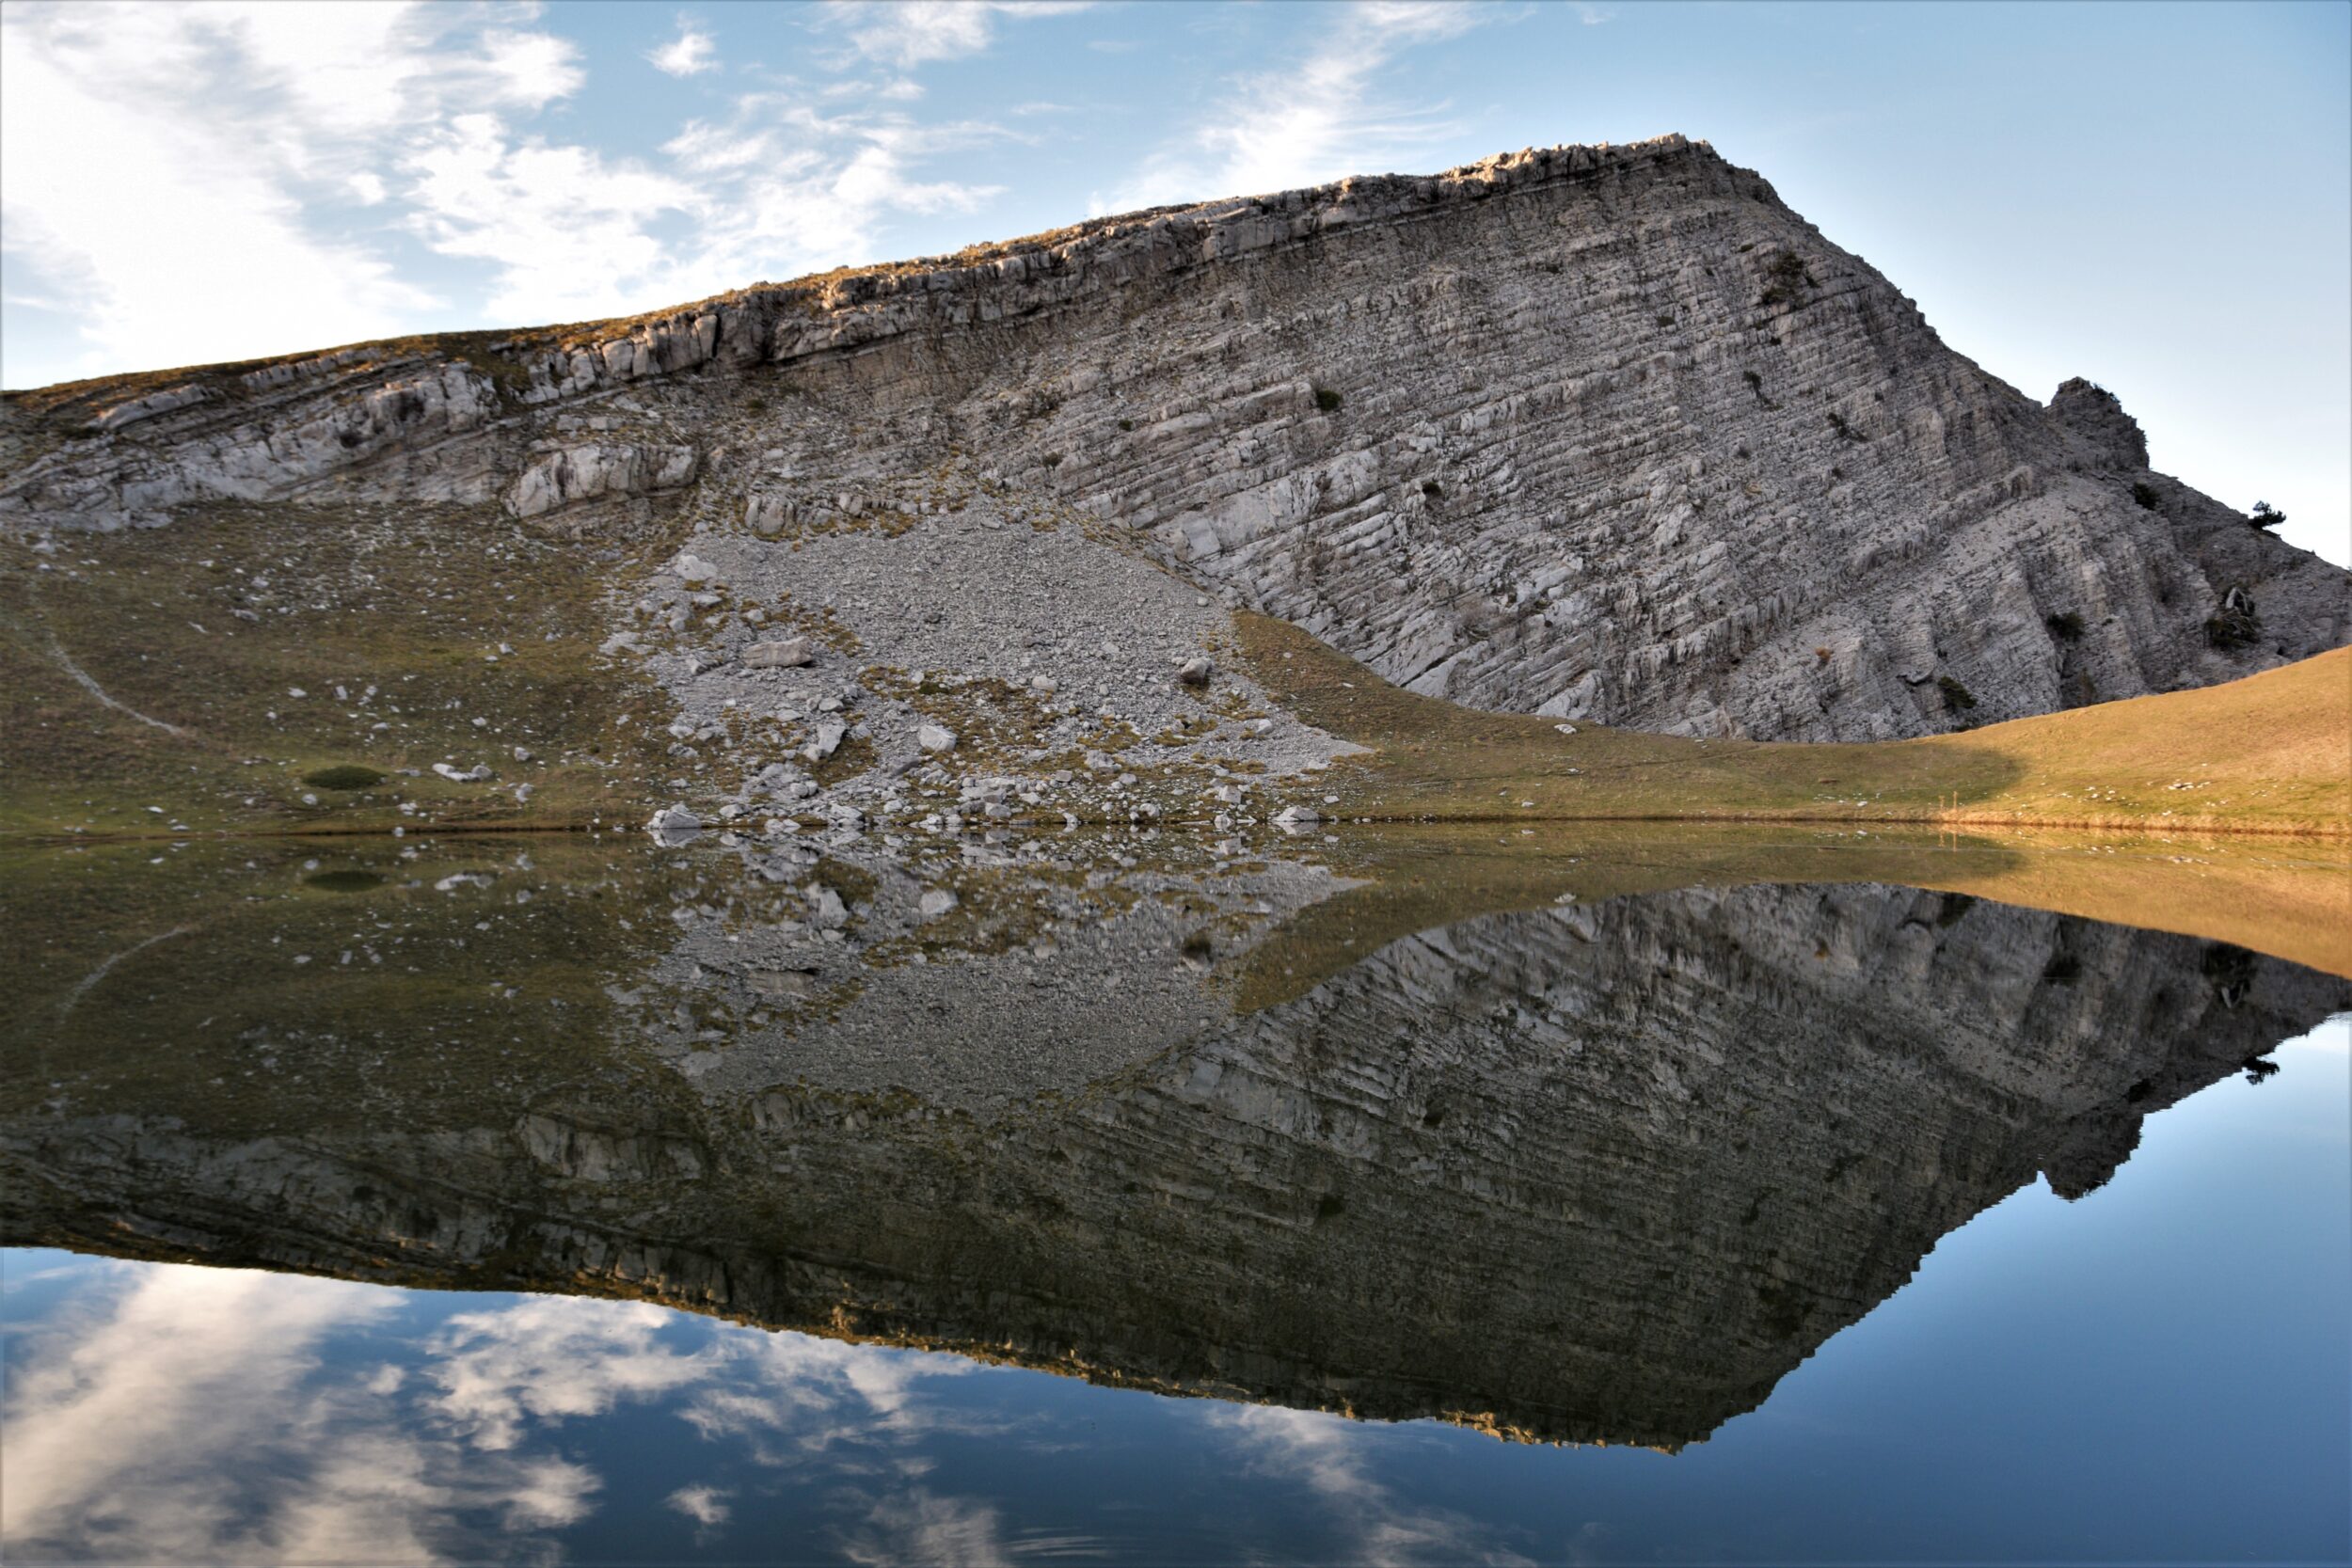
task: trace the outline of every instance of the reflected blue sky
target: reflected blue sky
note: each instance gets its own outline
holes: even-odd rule
[[[2284,1071],[2258,1086],[2232,1078],[2148,1120],[2141,1148],[2108,1185],[2070,1205],[2038,1183],[1946,1237],[1908,1286],[1786,1379],[1765,1405],[1682,1453],[1520,1447],[1431,1422],[1384,1427],[1284,1409],[1169,1399],[946,1356],[755,1330],[635,1303],[436,1291],[21,1250],[6,1253],[7,1380],[0,1529],[14,1558],[136,1560],[1004,1563],[1028,1560],[1452,1562],[2343,1560],[2348,1549],[2352,1290],[2351,1026],[2342,1019],[2277,1053]]]

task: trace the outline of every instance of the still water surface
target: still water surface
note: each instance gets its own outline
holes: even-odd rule
[[[0,1140],[7,1338],[0,1529],[11,1561],[2342,1561],[2352,1549],[2352,1190],[2344,981],[2213,937],[2097,922],[1951,891],[1985,867],[1855,845],[1514,845],[1509,876],[1468,875],[1457,845],[1412,866],[1154,863],[1133,844],[878,857],[850,847],[461,846],[98,855],[12,868],[18,952]]]

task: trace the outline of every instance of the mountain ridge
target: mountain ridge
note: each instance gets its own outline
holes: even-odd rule
[[[2146,466],[2145,439],[2115,399],[2079,378],[2041,405],[1944,345],[1909,299],[1704,143],[1672,136],[1618,147],[1525,150],[1431,176],[1364,176],[1310,189],[1122,214],[944,257],[835,272],[606,323],[364,344],[317,355],[8,394],[0,420],[0,533],[151,525],[200,506],[490,508],[551,539],[828,549],[831,538],[985,503],[1042,527],[1077,523],[1226,604],[1289,620],[1409,689],[1473,706],[1692,736],[1816,740],[1896,738],[2232,678],[2352,639],[2352,578]],[[985,670],[993,644],[946,662]]]

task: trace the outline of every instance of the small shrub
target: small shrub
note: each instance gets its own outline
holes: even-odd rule
[[[1135,427],[1135,421],[1128,418],[1121,418],[1117,421],[1119,429],[1123,432],[1132,432]]]
[[[1063,454],[1057,453],[1047,453],[1041,459],[1042,465],[1049,469],[1057,467],[1063,462]]]
[[[1443,491],[1439,483],[1433,479],[1425,481],[1421,484],[1421,492],[1426,498],[1433,500],[1442,499]]]
[[[2226,600],[2221,610],[2203,623],[2208,643],[2216,649],[2227,651],[2253,645],[2261,640],[2263,628],[2259,614],[2249,596],[2237,595]]]
[[[2285,513],[2273,509],[2266,500],[2257,500],[2249,519],[2254,527],[2267,531],[2276,529],[2287,521]]]
[[[1833,650],[1826,646],[1816,646],[1813,651],[1816,657],[1818,665],[1826,665],[1833,656]]]
[[[1950,675],[1939,675],[1936,684],[1947,708],[1956,712],[1972,709],[1978,705],[1977,700],[1962,682]]]
[[[1326,413],[1337,411],[1343,404],[1343,399],[1339,391],[1317,384],[1313,388],[1313,397],[1317,409]]]
[[[2077,612],[2068,611],[2050,615],[2045,618],[2045,626],[2053,637],[2064,641],[2072,642],[2080,640],[2085,628],[2081,616]]]
[[[2153,486],[2144,482],[2135,482],[2131,487],[2131,495],[2136,503],[2145,510],[2156,510],[2160,497]]]
[[[1802,298],[1804,291],[1816,286],[1804,261],[1792,252],[1783,250],[1765,267],[1769,282],[1759,298],[1759,304],[1772,306],[1794,302]]]
[[[387,775],[375,769],[359,765],[342,764],[317,769],[303,776],[304,783],[317,788],[342,791],[365,789],[383,782]]]
[[[1675,324],[1675,318],[1670,312],[1661,312],[1655,316],[1655,325],[1661,328],[1672,328]]]
[[[761,415],[767,412],[769,405],[765,397],[755,395],[745,400],[743,407],[746,412],[755,416]]]

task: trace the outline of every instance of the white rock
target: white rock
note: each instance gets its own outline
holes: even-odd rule
[[[936,724],[924,724],[918,728],[916,737],[918,746],[926,752],[944,753],[955,750],[959,738],[954,732]]]
[[[813,657],[805,638],[788,638],[753,643],[745,648],[741,657],[742,664],[749,669],[795,668],[813,663]]]
[[[958,907],[959,900],[954,893],[942,889],[933,889],[923,892],[918,902],[918,908],[922,918],[928,920],[941,917]]]
[[[646,830],[660,845],[669,846],[687,843],[699,834],[703,827],[701,819],[689,808],[681,804],[659,809],[648,821]]]
[[[816,726],[812,740],[802,749],[802,755],[810,762],[821,761],[833,755],[848,734],[848,725],[837,722],[821,722]]]

